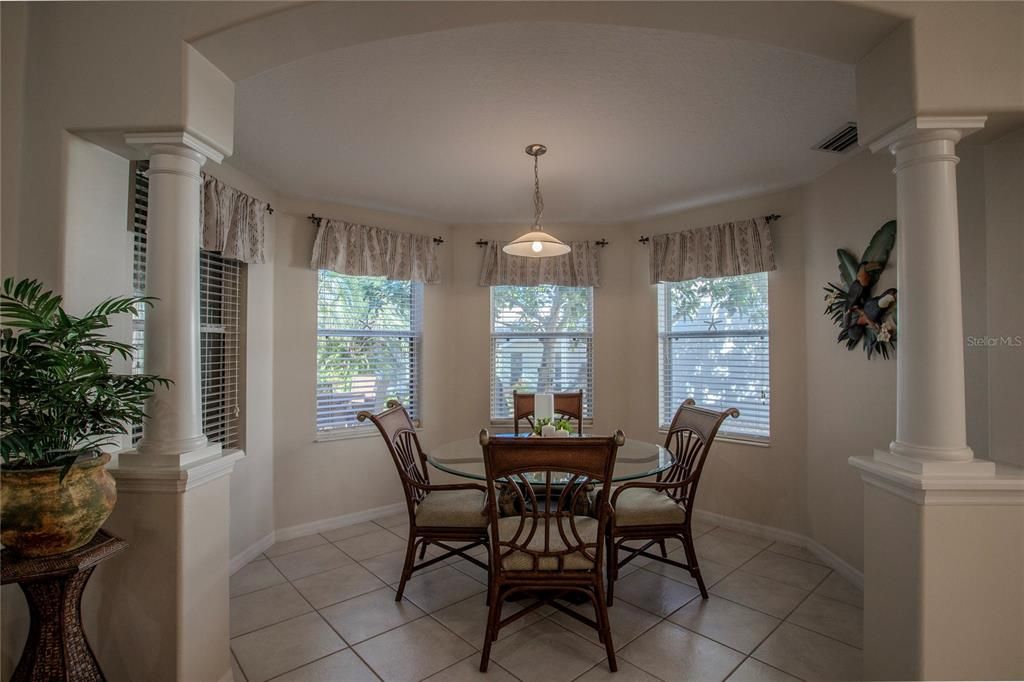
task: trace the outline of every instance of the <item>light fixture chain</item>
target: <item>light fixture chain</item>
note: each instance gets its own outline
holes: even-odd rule
[[[539,159],[539,155],[534,155],[535,192],[534,194],[535,216],[534,227],[541,228],[541,223],[544,207],[543,199],[540,187],[538,163]]]

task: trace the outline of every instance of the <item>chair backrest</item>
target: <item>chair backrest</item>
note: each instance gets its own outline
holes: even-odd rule
[[[425,485],[430,484],[426,460],[415,430],[415,426],[404,407],[398,401],[388,400],[386,409],[378,414],[362,411],[358,413],[357,418],[361,423],[368,419],[375,425],[381,434],[392,456],[400,477],[411,514],[416,505],[427,495],[426,491],[414,484]]]
[[[740,412],[735,408],[729,408],[721,412],[698,407],[692,398],[687,398],[678,409],[672,421],[665,442],[665,448],[671,451],[676,459],[673,466],[657,478],[664,482],[676,482],[683,481],[692,476],[692,480],[686,485],[667,491],[676,501],[682,503],[688,512],[692,512],[699,480],[707,455],[721,425],[727,417],[739,418]],[[688,514],[686,518],[691,518],[692,514]]]
[[[537,438],[490,437],[485,429],[480,431],[480,441],[483,448],[488,488],[488,510],[491,533],[492,570],[506,571],[504,559],[514,555],[526,566],[514,570],[537,571],[543,562],[557,567],[544,570],[545,575],[575,569],[582,563],[591,565],[586,570],[600,570],[609,507],[607,503],[617,450],[626,441],[621,430],[609,437]],[[511,524],[515,529],[511,537],[500,537],[497,499],[503,492],[515,497],[517,514],[500,519],[506,528]],[[595,492],[596,508],[584,521],[577,515],[578,511]],[[590,525],[590,532],[581,532],[580,524]]]
[[[577,433],[582,434],[583,408],[583,391],[553,394],[553,412],[558,415],[571,420],[575,419],[577,423]],[[514,390],[513,395],[514,433],[519,434],[519,424],[522,419],[526,419],[532,430],[534,426],[534,393],[521,393]]]

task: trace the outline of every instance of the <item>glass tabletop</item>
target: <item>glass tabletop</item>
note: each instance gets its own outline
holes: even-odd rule
[[[656,475],[672,466],[674,459],[670,451],[657,444],[634,440],[627,438],[624,444],[618,448],[612,481],[621,482]],[[476,480],[486,480],[482,448],[478,439],[474,437],[447,443],[431,449],[427,456],[428,462],[437,469],[459,476]],[[510,434],[494,434],[499,437],[526,437]]]

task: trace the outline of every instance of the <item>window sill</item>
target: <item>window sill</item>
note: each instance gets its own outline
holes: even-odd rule
[[[737,435],[719,434],[715,437],[715,442],[725,442],[740,445],[767,448],[771,447],[771,443],[770,439],[764,439],[753,437],[746,437]],[[659,428],[658,433],[664,435],[668,433],[668,429],[663,428]]]

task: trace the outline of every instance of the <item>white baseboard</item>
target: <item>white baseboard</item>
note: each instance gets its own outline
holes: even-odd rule
[[[253,560],[275,543],[275,533],[271,532],[244,549],[236,555],[231,558],[229,564],[229,571],[231,575]]]
[[[791,544],[808,549],[834,570],[859,588],[863,590],[863,573],[818,542],[799,533],[703,510],[696,510],[695,519],[759,537]],[[403,511],[406,503],[400,502],[393,504],[279,529],[265,536],[230,559],[230,572],[233,574],[275,543],[303,536],[377,519]]]
[[[240,552],[230,559],[230,573],[232,574],[251,561],[275,543],[338,528],[352,525],[385,517],[406,510],[405,502],[400,502],[357,512],[338,516],[279,529],[265,536]]]
[[[805,548],[814,554],[826,564],[863,591],[863,573],[818,542],[802,534],[712,512],[697,509],[694,516],[697,520],[767,539],[783,542]]]

